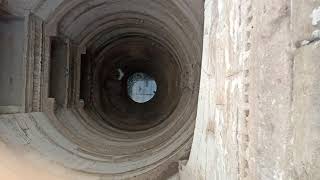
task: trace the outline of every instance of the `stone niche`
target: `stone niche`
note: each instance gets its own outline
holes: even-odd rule
[[[24,35],[25,31],[24,23],[24,19],[6,15],[1,16],[0,14],[0,77],[0,113],[16,113],[24,111],[25,95],[24,88],[25,90],[25,78],[24,71],[25,73],[24,52]]]

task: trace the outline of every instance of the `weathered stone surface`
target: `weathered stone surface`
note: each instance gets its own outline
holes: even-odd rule
[[[252,14],[251,10],[252,6],[250,1],[239,1],[235,0],[225,1],[216,1],[208,0],[205,5],[205,16],[204,47],[198,109],[198,113],[195,132],[194,141],[189,162],[181,171],[181,179],[232,179],[245,178],[247,175],[247,156],[246,152],[248,141],[247,127],[248,115],[248,97],[247,93],[249,85],[247,80],[248,76],[248,59],[250,54],[251,46],[250,40],[251,32]]]
[[[290,124],[292,124],[290,131],[288,146],[287,160],[285,169],[286,177],[293,179],[320,179],[319,169],[320,167],[320,143],[319,145],[320,140],[319,101],[319,94],[320,90],[319,77],[320,64],[319,60],[320,56],[319,46],[316,42],[300,49],[298,49],[294,58],[293,73],[292,114]]]
[[[26,91],[26,114],[3,115],[2,122],[1,136],[6,137],[5,142],[22,151],[22,157],[28,156],[29,152],[36,155],[26,159],[33,165],[39,166],[38,158],[61,167],[61,176],[70,173],[79,179],[91,178],[96,179],[163,179],[177,177],[179,160],[188,158],[190,151],[195,120],[201,61],[203,18],[203,5],[201,0],[193,1],[180,0],[176,1],[121,0],[117,1],[101,0],[74,0],[68,1],[56,0],[30,1],[13,0],[6,5],[13,15],[21,16],[26,15],[25,23],[26,29],[24,56],[26,63],[26,83],[22,86]],[[154,98],[148,103],[138,104],[129,99],[124,80],[132,74],[142,71],[155,77],[158,89]],[[119,80],[114,79],[113,69],[122,68],[125,77]],[[21,134],[20,122],[28,123],[29,128],[24,127]],[[88,58],[87,65],[82,62],[84,56]],[[81,96],[81,90],[85,91],[85,97]],[[6,131],[9,125],[13,131]],[[37,115],[33,113],[38,111],[43,111]]]
[[[320,72],[319,0],[177,0],[171,1],[119,0],[115,1],[103,0],[11,0],[0,2],[2,9],[14,15],[22,16],[31,12],[38,16],[27,23],[31,35],[26,37],[29,66],[32,71],[27,78],[26,111],[45,111],[37,113],[0,115],[0,153],[7,155],[0,159],[0,179],[18,178],[32,179],[36,176],[42,179],[75,179],[79,180],[122,179],[217,180],[320,180],[320,100]],[[103,95],[99,94],[110,82],[100,77],[112,77],[112,66],[119,62],[112,57],[118,54],[125,54],[129,57],[156,57],[150,61],[145,61],[144,66],[152,69],[160,84],[169,79],[166,93],[161,94],[162,104],[146,108],[132,108],[118,96],[121,86],[114,86]],[[56,77],[62,76],[50,84],[52,36],[59,36],[66,41],[68,47],[64,57],[68,60],[55,67],[61,70]],[[113,40],[134,33],[145,35],[149,40],[131,40],[112,45]],[[3,109],[8,113],[23,112],[20,106],[7,106]],[[84,53],[87,61],[86,73],[81,74],[81,58]],[[54,95],[49,98],[51,89],[57,94],[66,93],[61,99]],[[164,115],[167,120],[153,127],[152,122],[156,123]],[[59,83],[62,78],[64,86],[61,90],[52,84]],[[123,132],[124,128],[144,130],[135,132]],[[131,127],[147,120],[151,122],[143,126]],[[24,163],[30,164],[30,169],[19,165]],[[80,99],[82,87],[86,96]],[[86,82],[80,86],[82,74]],[[128,117],[138,112],[142,116]],[[41,170],[40,174],[29,173],[36,170]],[[203,38],[203,51],[201,60],[201,45]],[[115,101],[118,108],[112,109]],[[202,28],[203,16],[206,20]],[[6,89],[2,86],[0,93]],[[196,124],[193,132],[195,116]]]
[[[319,1],[269,1],[206,1],[205,10],[205,26],[203,62],[197,120],[193,145],[189,162],[181,170],[181,179],[297,179],[319,179],[319,172],[315,172],[319,165],[319,137],[317,105],[317,78],[316,74],[318,63],[313,61],[319,60],[318,40],[312,33],[316,28],[312,23],[310,16],[318,6]],[[303,47],[296,49],[296,42],[307,38],[308,42]],[[315,93],[309,96],[303,95],[307,89]],[[239,36],[233,36],[235,31]]]
[[[26,80],[24,75],[25,71],[25,63],[23,59],[24,55],[24,22],[22,18],[5,17],[0,20],[0,69],[1,67],[0,76],[0,113],[16,113],[24,111],[25,96],[24,87],[25,80]]]

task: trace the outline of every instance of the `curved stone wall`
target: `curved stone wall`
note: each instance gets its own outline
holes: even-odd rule
[[[23,136],[31,141],[26,144],[20,142],[15,133],[22,129],[19,124],[12,124],[15,130],[11,131],[1,130],[7,144],[24,145],[23,151],[27,154],[32,152],[44,162],[50,162],[75,173],[80,178],[89,176],[93,178],[111,178],[164,179],[178,172],[178,161],[188,158],[192,140],[195,121],[200,75],[202,44],[202,16],[197,15],[203,9],[196,9],[192,6],[199,3],[185,1],[111,0],[72,0],[58,2],[53,0],[48,7],[49,1],[42,2],[34,10],[40,17],[42,12],[51,12],[45,17],[44,32],[44,43],[43,52],[48,55],[42,61],[43,65],[41,93],[41,113],[20,115],[15,119],[28,122],[28,129]],[[150,102],[139,104],[131,100],[127,93],[127,80],[130,75],[139,72],[147,73],[155,78],[158,88],[155,96]],[[27,157],[27,161],[32,162],[35,158]],[[55,174],[65,174],[62,169]],[[123,73],[123,77],[119,78],[119,70]]]
[[[319,76],[320,64],[320,0],[120,0],[0,0],[0,180],[100,180],[134,179],[205,180],[320,180],[320,110]],[[133,102],[126,92],[127,78],[137,72],[147,74],[155,78],[158,88],[155,97],[143,104]],[[200,64],[200,59],[202,39],[203,43],[203,57]],[[203,37],[202,32],[203,13],[205,17]],[[197,120],[194,128],[195,115]]]

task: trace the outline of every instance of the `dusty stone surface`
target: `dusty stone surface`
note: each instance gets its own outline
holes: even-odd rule
[[[240,1],[233,1],[206,1],[205,10],[205,29],[203,62],[197,120],[194,141],[189,162],[181,168],[181,179],[293,179],[319,179],[319,174],[316,170],[319,166],[319,124],[317,98],[318,85],[316,72],[319,58],[317,31],[317,9],[320,1]],[[243,70],[230,77],[227,72],[231,69]],[[234,32],[239,33],[235,42],[232,37]],[[247,53],[246,62],[241,55]],[[303,46],[296,44],[305,40]],[[242,14],[234,16],[240,9]],[[237,50],[233,47],[244,47]],[[218,53],[221,47],[223,52]],[[216,41],[221,38],[223,42]]]
[[[246,178],[248,169],[247,162],[247,155],[246,151],[248,146],[247,117],[249,113],[248,106],[248,77],[249,73],[248,68],[248,59],[250,55],[251,46],[250,39],[251,35],[252,11],[252,6],[251,1],[239,1],[235,0],[225,1],[209,1],[205,2],[205,15],[204,46],[201,78],[197,120],[193,144],[190,158],[186,166],[182,166],[181,175],[181,179],[231,179]]]
[[[288,144],[288,148],[289,150],[286,169],[287,171],[285,177],[289,177],[292,179],[320,179],[319,168],[320,168],[319,143],[320,138],[319,121],[319,70],[320,66],[319,61],[320,53],[318,44],[316,42],[305,47],[298,49],[294,58],[293,72],[292,113],[291,120],[292,126],[290,140]]]
[[[105,1],[101,0],[89,1],[78,6],[79,0],[66,1],[60,0],[12,0],[0,2],[1,8],[19,16],[27,15],[26,20],[31,28],[25,38],[31,53],[24,54],[30,65],[28,78],[35,80],[28,82],[26,112],[33,113],[5,115],[0,115],[0,151],[8,158],[0,158],[0,180],[11,176],[19,178],[26,173],[25,179],[31,179],[35,176],[33,167],[44,172],[37,176],[42,178],[88,180],[114,179],[225,180],[320,180],[320,100],[319,72],[320,68],[319,14],[320,0],[211,0],[201,1],[185,0],[169,1],[175,5],[169,7],[162,1],[155,1],[166,7],[156,12],[157,5],[150,3],[144,8],[138,5],[146,1],[128,4],[127,10],[150,14],[161,19],[175,30],[180,29],[171,33],[151,19],[140,21],[129,21],[137,27],[142,24],[145,30],[149,28],[148,34],[160,34],[177,50],[173,53],[188,55],[183,56],[197,61],[179,61],[182,65],[185,89],[184,100],[178,111],[188,108],[183,116],[171,117],[168,131],[163,131],[158,127],[145,133],[121,134],[111,128],[106,129],[94,120],[98,113],[85,111],[85,101],[79,100],[79,56],[73,54],[79,52],[86,53],[88,45],[92,49],[99,49],[108,38],[108,35],[93,37],[107,29],[112,29],[125,21],[111,25],[105,22],[114,20],[111,16],[93,22],[94,17],[103,16],[110,11],[116,12],[121,11],[123,7],[112,3],[95,11],[90,11],[92,6]],[[72,109],[59,109],[56,100],[48,97],[50,76],[47,72],[50,68],[50,36],[56,36],[60,33],[69,38],[67,51],[70,69],[75,70],[70,74],[71,80],[63,91],[67,93],[64,106],[74,105]],[[195,130],[191,121],[195,116],[195,106],[190,104],[187,97],[196,97],[197,85],[196,79],[187,79],[199,74],[197,70],[200,66],[199,52],[201,51],[199,36],[204,29],[200,86]],[[173,18],[164,18],[179,10],[182,14],[189,14],[189,19],[178,15]],[[204,6],[205,28],[200,27],[203,15],[202,6]],[[20,166],[21,162],[28,162],[32,168],[24,168]],[[188,125],[178,120],[190,117]],[[151,135],[156,131],[161,132],[149,139],[143,137]],[[192,132],[194,134],[190,157],[188,157],[190,149]],[[3,164],[11,161],[10,172]],[[189,27],[198,27],[193,35]],[[180,43],[185,44],[186,49],[178,48]],[[120,139],[127,143],[121,144],[113,139]],[[158,147],[154,147],[156,142],[164,142]],[[6,112],[10,111],[11,106],[6,106]],[[178,27],[176,18],[181,18]],[[179,175],[177,159],[181,160],[179,166]],[[34,34],[43,34],[41,38]],[[189,46],[191,41],[196,46]],[[107,148],[101,144],[109,144]],[[176,38],[180,41],[171,41]],[[165,157],[165,161],[160,160]]]

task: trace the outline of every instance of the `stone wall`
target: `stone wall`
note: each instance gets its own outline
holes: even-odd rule
[[[205,2],[205,14],[204,47],[201,80],[197,119],[194,140],[190,159],[186,166],[181,166],[181,179],[237,179],[239,174],[246,178],[248,163],[246,152],[248,140],[247,124],[249,112],[248,107],[248,97],[247,93],[249,85],[248,80],[249,71],[248,64],[251,46],[250,41],[252,26],[252,6],[250,0],[244,1],[237,0],[219,1],[210,0]]]
[[[180,175],[175,174],[176,160],[185,158],[189,151],[189,143],[192,138],[184,139],[182,133],[172,136],[168,133],[178,130],[189,134],[191,138],[193,124],[183,123],[185,128],[178,127],[159,135],[160,139],[170,139],[165,143],[168,152],[151,148],[141,153],[143,160],[134,162],[130,157],[115,166],[117,158],[109,152],[114,141],[106,148],[103,144],[108,136],[95,135],[92,129],[98,127],[78,105],[73,109],[65,109],[53,114],[53,99],[48,97],[49,88],[50,50],[50,36],[58,35],[66,27],[70,28],[69,24],[76,24],[64,34],[73,38],[81,28],[97,30],[94,26],[88,27],[84,22],[98,14],[102,15],[106,12],[104,8],[93,13],[80,22],[73,21],[84,5],[83,10],[91,10],[91,3],[77,6],[78,0],[69,1],[57,0],[11,0],[1,1],[12,14],[23,16],[25,12],[33,12],[40,18],[30,17],[27,42],[29,69],[29,77],[37,81],[27,83],[29,91],[27,102],[31,104],[27,112],[44,109],[45,113],[36,113],[5,115],[0,115],[0,151],[1,155],[0,162],[0,179],[7,179],[7,175],[32,179],[36,177],[51,176],[47,179],[125,179],[167,179],[198,180],[320,180],[320,88],[319,84],[320,56],[320,0],[205,0],[205,18],[200,90],[197,117],[191,153],[189,160],[180,161]],[[202,28],[202,2],[190,0],[171,1],[176,5],[180,11],[186,15],[193,14],[190,18],[190,25],[195,27],[197,33],[185,33],[191,37],[185,44],[196,43],[195,49],[191,47],[182,51],[198,55],[200,51],[200,32]],[[3,85],[11,80],[1,78],[22,71],[20,66],[9,63],[19,63],[20,58],[9,58],[6,53],[13,55],[23,54],[3,50],[14,49],[20,51],[22,47],[11,47],[0,42],[0,65],[1,70],[0,79]],[[22,97],[1,93],[0,98],[0,105],[8,100],[13,101]],[[50,34],[46,34],[41,37],[35,34],[42,34],[42,23],[40,19],[53,21],[46,24],[46,29]],[[191,107],[184,112],[194,112],[185,116],[192,118],[195,113],[187,100],[181,107]],[[18,44],[17,38],[24,39],[18,28],[14,28],[15,37],[12,42]],[[75,87],[81,87],[77,81],[68,83],[68,94]],[[123,146],[113,152],[135,150],[130,146]],[[72,102],[79,101],[78,95],[62,99]],[[179,143],[187,145],[179,147],[179,153],[170,153]],[[199,63],[184,63],[194,69],[200,68]],[[165,153],[170,154],[164,163],[160,160]],[[8,86],[1,86],[0,91],[14,93],[7,90]],[[2,31],[10,31],[10,27],[0,25]],[[182,39],[189,37],[181,33],[175,34]],[[172,22],[173,18],[165,18],[162,22]],[[77,70],[76,55],[72,61]],[[197,85],[186,87],[197,91]],[[104,157],[96,157],[97,149]],[[139,11],[144,12],[146,6],[140,6]],[[41,169],[44,174],[32,174]],[[188,72],[182,77],[193,77]],[[166,11],[171,8],[160,8],[157,10]],[[31,169],[20,166],[27,163]],[[80,76],[74,69],[73,76]],[[142,148],[141,144],[136,143],[136,148]],[[150,144],[160,141],[151,139]],[[2,68],[11,65],[14,69]],[[126,141],[132,136],[124,136]],[[8,42],[5,35],[0,36]],[[185,96],[195,98],[194,94]],[[34,162],[36,170],[30,165]],[[19,27],[24,27],[21,20]],[[19,91],[24,88],[14,87]],[[174,125],[177,118],[172,118]],[[148,8],[151,14],[156,13]],[[185,18],[178,21],[184,23]],[[150,163],[151,167],[143,167]],[[69,18],[63,18],[69,13]],[[181,28],[187,32],[188,28]],[[104,128],[100,132],[107,132]],[[10,171],[4,171],[9,167]]]
[[[182,159],[187,159],[190,153],[194,128],[199,87],[201,56],[202,51],[203,7],[202,0],[178,0],[174,1],[124,0],[115,1],[107,0],[13,0],[8,3],[9,13],[26,18],[22,21],[25,26],[24,48],[23,56],[26,64],[22,65],[26,71],[25,87],[19,89],[26,92],[26,109],[20,112],[22,114],[0,115],[0,146],[9,153],[8,162],[14,155],[24,163],[10,164],[7,168],[14,171],[21,178],[24,171],[16,170],[19,164],[28,163],[30,167],[42,172],[63,177],[58,179],[91,179],[158,179],[177,178],[178,162]],[[136,71],[149,73],[156,78],[159,89],[151,103],[141,106],[129,99],[125,86],[125,79]],[[81,58],[85,54],[90,57],[90,74],[81,74]],[[80,100],[81,76],[86,82],[82,85],[89,94],[89,101]],[[112,75],[114,68],[124,69],[125,78],[115,81]],[[110,82],[120,86],[107,86]],[[1,77],[7,78],[7,74]],[[3,91],[3,95],[9,91]]]
[[[319,36],[318,13],[319,1],[284,0],[250,1],[239,0],[217,1],[207,0],[205,4],[205,27],[203,60],[197,120],[193,145],[190,159],[186,165],[181,164],[181,179],[222,179],[278,179],[319,179],[319,150],[319,104],[317,99],[319,94],[318,80],[319,56]]]
[[[41,74],[43,71],[43,41],[44,34],[43,31],[43,22],[37,17],[32,14],[29,14],[26,19],[27,28],[25,33],[26,35],[25,57],[26,65],[26,103],[26,112],[40,112],[41,92]]]
[[[24,95],[25,79],[24,75],[25,71],[24,65],[25,65],[23,58],[24,58],[24,21],[22,18],[8,17],[0,18],[0,69],[1,67],[0,76],[0,113],[15,113],[24,111],[25,93]]]

